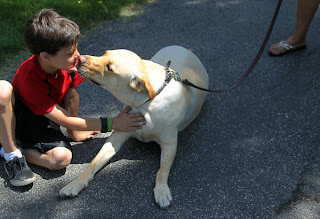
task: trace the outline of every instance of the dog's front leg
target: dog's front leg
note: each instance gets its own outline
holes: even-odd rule
[[[171,137],[169,142],[163,143],[160,144],[161,150],[161,157],[160,168],[157,174],[155,187],[154,190],[154,195],[156,203],[158,203],[161,208],[164,209],[170,206],[172,200],[172,196],[170,190],[168,186],[168,179],[171,167],[173,163],[176,154],[177,148],[177,135],[173,137]]]
[[[73,197],[77,196],[80,191],[85,188],[88,184],[93,178],[96,172],[102,168],[119,150],[124,142],[132,135],[127,132],[114,131],[103,146],[99,152],[89,165],[78,178],[77,178],[60,190],[59,195],[63,197]]]

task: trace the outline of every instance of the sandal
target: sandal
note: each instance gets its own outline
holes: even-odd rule
[[[286,49],[286,51],[282,53],[277,54],[272,52],[271,48],[268,52],[269,55],[272,56],[281,56],[286,54],[290,52],[302,50],[306,48],[306,45],[300,46],[302,47],[297,47],[289,45],[290,44],[286,44],[282,43],[285,41],[281,41],[279,44],[279,47],[282,47]]]

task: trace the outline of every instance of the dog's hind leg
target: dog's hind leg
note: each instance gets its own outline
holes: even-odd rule
[[[77,196],[80,191],[85,188],[88,184],[93,178],[96,172],[100,170],[119,150],[125,141],[131,136],[130,132],[126,132],[114,131],[103,146],[99,152],[89,165],[83,172],[80,176],[61,189],[59,195],[63,197],[73,197]]]
[[[154,194],[155,200],[159,205],[162,209],[168,208],[171,204],[172,198],[171,192],[168,186],[168,179],[171,167],[173,163],[176,154],[177,148],[177,133],[176,136],[172,137],[170,142],[160,144],[161,150],[161,157],[160,168],[157,174],[155,186],[154,190]]]

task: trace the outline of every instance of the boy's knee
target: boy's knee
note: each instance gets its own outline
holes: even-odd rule
[[[8,104],[11,100],[13,92],[13,88],[11,84],[7,81],[3,80],[0,80],[0,106],[4,106]]]
[[[65,168],[70,164],[72,158],[72,154],[70,150],[66,148],[62,147],[59,147],[55,148],[52,154],[52,159],[51,157],[50,165],[49,169],[53,170],[57,170]]]

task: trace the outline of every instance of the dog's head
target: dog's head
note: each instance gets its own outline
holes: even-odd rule
[[[100,57],[88,56],[81,56],[80,61],[78,65],[78,72],[81,76],[86,78],[95,84],[104,88],[108,90],[116,96],[118,96],[114,93],[121,92],[129,92],[134,90],[139,92],[143,92],[147,93],[150,99],[154,98],[156,94],[150,83],[148,75],[146,71],[144,62],[139,56],[132,52],[127,50],[107,50],[104,55]]]

